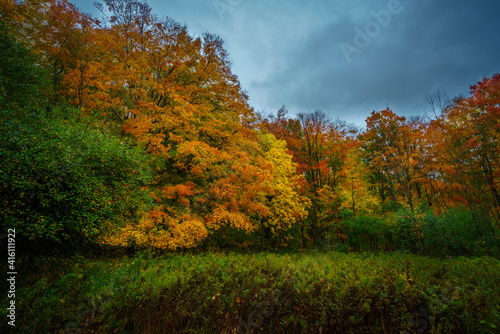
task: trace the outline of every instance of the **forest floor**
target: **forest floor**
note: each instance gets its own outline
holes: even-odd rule
[[[500,328],[500,261],[490,257],[469,258],[465,257],[438,259],[402,253],[347,253],[333,252],[291,253],[277,252],[247,253],[225,252],[157,254],[148,251],[131,257],[105,258],[38,259],[24,282],[20,282],[16,294],[16,332],[31,333],[493,333]],[[2,318],[6,319],[7,300],[1,302]],[[1,333],[9,333],[10,328],[2,321]]]

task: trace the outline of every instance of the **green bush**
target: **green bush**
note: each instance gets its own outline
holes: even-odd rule
[[[367,216],[365,215],[355,216],[346,211],[343,214],[344,233],[347,237],[346,244],[354,250],[360,251],[367,250],[376,250],[378,249],[387,243],[386,238],[387,238],[388,228],[384,220],[376,216]]]
[[[451,209],[441,215],[437,216],[431,212],[427,213],[425,217],[424,232],[424,239],[426,248],[433,254],[440,255],[493,255],[494,241],[488,234],[481,234],[478,228],[476,219],[471,212],[464,208],[460,207]]]
[[[404,250],[408,250],[412,252],[417,253],[420,251],[419,246],[419,239],[417,234],[420,230],[417,231],[414,220],[410,217],[403,211],[398,211],[389,215],[388,219],[392,220],[394,223],[391,229],[391,238],[395,249]]]
[[[392,223],[390,229],[390,237],[386,238],[391,241],[394,249],[407,250],[416,253],[420,252],[419,246],[419,242],[422,242],[423,253],[434,256],[467,255],[495,255],[495,241],[489,234],[481,233],[478,227],[477,218],[470,211],[462,207],[457,208],[453,208],[439,215],[430,210],[416,217],[416,222],[402,212],[401,211],[392,213],[387,216],[388,221]]]
[[[15,228],[17,234],[33,239],[58,240],[74,237],[91,238],[102,232],[105,226],[119,224],[125,219],[133,219],[136,211],[148,202],[148,196],[140,189],[150,181],[150,175],[148,157],[126,140],[117,138],[103,133],[84,124],[74,123],[54,113],[48,118],[35,113],[14,114],[8,110],[0,111],[0,117],[5,120],[0,126],[0,211],[3,215],[2,228]],[[75,112],[68,109],[62,109],[61,112],[69,113]]]

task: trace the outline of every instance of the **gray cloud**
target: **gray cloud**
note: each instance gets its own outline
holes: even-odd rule
[[[243,87],[248,90],[251,104],[259,111],[274,112],[284,103],[292,113],[323,110],[333,118],[337,117],[362,125],[372,110],[379,110],[389,106],[397,113],[407,116],[421,113],[426,106],[425,93],[439,87],[450,95],[467,94],[470,86],[476,83],[481,77],[500,72],[500,21],[498,17],[500,2],[489,0],[473,2],[465,0],[400,0],[399,12],[392,15],[389,23],[377,30],[371,25],[373,37],[368,45],[352,55],[348,63],[339,45],[343,42],[355,46],[355,26],[363,30],[370,21],[376,21],[371,13],[387,9],[392,0],[319,1],[219,0],[173,0],[169,1],[149,0],[153,10],[160,15],[171,17],[189,27],[191,33],[200,34],[207,31],[218,34],[224,39],[232,60],[234,73],[238,75]],[[85,11],[91,11],[90,1],[80,0],[74,2]]]

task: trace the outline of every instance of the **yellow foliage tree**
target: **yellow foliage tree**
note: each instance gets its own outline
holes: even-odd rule
[[[198,246],[201,241],[207,237],[208,233],[203,220],[199,217],[190,215],[179,215],[174,212],[167,213],[163,206],[159,206],[148,212],[140,221],[138,224],[127,224],[117,233],[105,236],[101,242],[113,246],[135,246],[143,248],[148,248],[173,250]]]
[[[270,236],[275,237],[281,233],[291,228],[295,223],[306,218],[308,213],[306,209],[311,204],[307,197],[301,195],[299,191],[302,177],[297,171],[297,164],[292,161],[293,157],[287,153],[287,146],[286,141],[276,139],[273,134],[266,134],[261,136],[261,142],[264,152],[264,158],[272,164],[272,177],[268,183],[273,192],[266,195],[264,202],[266,203],[267,215],[261,219],[261,243],[263,242],[264,232],[267,228],[270,233]]]
[[[347,153],[342,173],[343,179],[338,190],[341,205],[339,209],[350,209],[355,215],[362,214],[372,214],[379,206],[379,202],[376,196],[369,192],[369,187],[368,176],[365,164],[360,157],[358,149],[354,149]]]

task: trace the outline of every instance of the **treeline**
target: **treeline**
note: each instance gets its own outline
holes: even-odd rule
[[[320,111],[289,118],[284,107],[274,115],[265,116],[254,112],[234,73],[220,37],[209,34],[194,38],[182,24],[156,16],[147,3],[131,0],[106,0],[96,6],[102,13],[101,21],[86,15],[65,0],[1,0],[0,25],[1,32],[0,107],[4,121],[0,129],[0,193],[3,228],[11,228],[34,245],[54,242],[77,246],[90,242],[103,245],[172,250],[191,248],[246,247],[261,249],[322,247],[348,250],[405,249],[426,254],[491,254],[498,250],[500,207],[499,136],[500,74],[484,80],[471,88],[471,96],[449,101],[440,93],[428,96],[432,109],[428,118],[405,119],[389,109],[371,113],[364,131],[342,121],[332,121]]]

